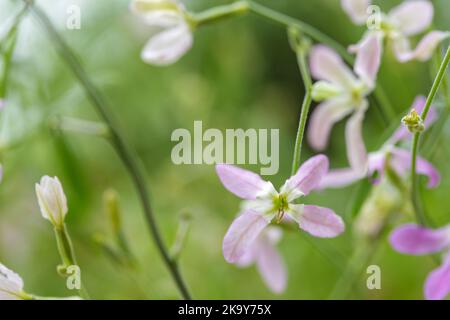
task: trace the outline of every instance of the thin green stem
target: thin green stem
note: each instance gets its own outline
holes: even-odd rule
[[[101,94],[91,81],[81,64],[72,50],[58,32],[53,25],[46,14],[36,6],[32,6],[31,10],[42,25],[53,43],[58,50],[62,58],[78,80],[84,89],[87,96],[97,112],[107,125],[111,134],[110,141],[112,145],[122,161],[130,176],[138,193],[145,215],[146,220],[152,237],[160,254],[180,293],[184,299],[191,299],[191,296],[178,268],[178,264],[170,256],[164,243],[151,206],[147,187],[145,179],[145,172],[142,168],[137,157],[125,141],[121,132],[116,124],[115,119],[110,112],[109,106]]]
[[[73,246],[72,242],[66,226],[63,222],[63,225],[59,227],[55,226],[54,230],[57,243],[58,250],[63,264],[62,267],[62,275],[67,278],[67,268],[72,267],[70,266],[75,266],[79,267],[76,260],[75,252]],[[89,300],[89,295],[80,278],[80,287],[79,292],[82,297]]]
[[[301,155],[303,138],[310,107],[312,101],[311,96],[312,86],[312,82],[307,62],[307,54],[309,46],[309,41],[305,38],[301,38],[299,39],[291,39],[292,46],[295,51],[297,57],[297,61],[302,78],[305,90],[305,95],[302,104],[302,106],[297,132],[295,145],[293,159],[291,173],[293,176],[296,173],[300,165],[301,159]],[[290,37],[297,37],[301,36],[297,34],[295,35],[290,35]]]
[[[416,173],[417,163],[417,158],[421,133],[422,132],[418,132],[414,134],[411,150],[412,155],[411,160],[411,199],[413,203],[415,211],[416,218],[418,223],[425,225],[426,223],[426,216],[421,207],[420,206],[419,199],[420,195],[418,191],[418,178]],[[429,93],[426,100],[425,106],[421,115],[422,122],[425,122],[432,103],[437,93],[446,73],[446,70],[450,61],[450,45],[440,65],[439,69]]]
[[[240,1],[225,5],[219,6],[197,13],[191,14],[188,16],[192,22],[194,26],[198,26],[216,22],[220,20],[240,15],[247,13],[249,6],[247,1]]]

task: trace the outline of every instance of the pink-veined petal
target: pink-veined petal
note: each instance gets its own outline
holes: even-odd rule
[[[438,268],[432,271],[427,278],[425,285],[424,292],[426,300],[441,300],[445,298],[450,292],[450,252],[446,258],[443,264]]]
[[[312,76],[316,79],[328,81],[340,87],[351,87],[356,80],[350,69],[333,49],[323,45],[315,45],[310,52],[310,67]]]
[[[355,72],[369,87],[374,88],[376,80],[381,61],[382,49],[382,41],[381,37],[379,33],[373,32],[368,35],[361,43],[357,51],[356,59],[354,69]]]
[[[298,223],[300,228],[314,236],[318,237],[327,238],[336,237],[345,231],[345,225],[341,217],[336,214],[331,209],[312,205],[292,205],[292,209],[289,213],[294,220]]]
[[[375,179],[371,179],[373,184],[378,184],[381,180],[385,174],[385,168],[386,154],[383,152],[373,152],[369,154],[368,159],[368,171],[367,173],[369,177],[373,176],[376,172],[378,175]]]
[[[240,259],[244,256],[251,246],[252,244],[265,227],[269,224],[269,221],[260,214],[252,210],[248,210],[233,221],[226,234],[223,241],[223,254],[226,261],[230,263],[238,263]]]
[[[395,23],[397,28],[399,28],[402,33],[407,36],[414,35],[423,31],[431,24],[433,17],[434,12],[433,5],[429,1],[421,0],[414,0],[412,1],[406,1],[401,4],[390,11],[388,15],[390,19]]]
[[[318,187],[322,178],[325,176],[328,171],[329,166],[329,162],[327,157],[323,155],[317,155],[312,157],[300,166],[296,174],[288,179],[281,189],[282,193],[286,192],[290,192],[294,190],[300,192],[304,195],[310,194],[310,191]]]
[[[261,243],[257,258],[257,266],[260,273],[264,281],[269,288],[275,293],[281,293],[285,290],[287,282],[287,273],[285,265],[281,257],[277,251],[271,243],[267,239],[263,239],[262,243]]]
[[[395,229],[391,234],[389,239],[392,246],[396,251],[406,254],[415,255],[423,255],[438,252],[450,245],[450,231],[448,227],[446,227],[439,229],[430,229],[414,224],[406,224]]]
[[[355,24],[360,25],[364,24],[366,21],[368,16],[367,14],[367,10],[371,3],[371,0],[341,0],[341,5],[343,9]]]
[[[148,42],[141,53],[142,60],[150,64],[161,66],[169,65],[177,61],[192,47],[193,41],[192,33],[189,27],[186,23],[182,23],[177,26],[163,31],[154,35]]]
[[[352,168],[343,168],[339,169],[330,170],[322,179],[320,185],[320,189],[331,188],[340,188],[345,187],[357,181],[362,179],[366,176],[366,172],[358,171]]]
[[[225,188],[234,194],[243,199],[254,200],[260,195],[266,191],[274,188],[271,183],[263,180],[258,174],[252,172],[232,165],[224,164],[218,164],[216,167],[216,171],[218,176]]]
[[[333,98],[323,102],[316,106],[310,117],[309,124],[307,131],[307,136],[309,144],[317,151],[321,151],[325,149],[328,143],[330,133],[334,124],[342,119],[353,111],[350,100],[339,97],[340,98]]]
[[[368,157],[363,138],[362,129],[362,125],[367,107],[367,102],[365,99],[360,107],[359,105],[358,111],[347,121],[345,133],[347,148],[346,146],[347,155],[350,165],[353,168],[358,172],[366,172]]]
[[[428,177],[427,188],[433,188],[437,186],[440,182],[440,175],[437,169],[429,162],[422,157],[418,156],[416,160],[416,173],[424,175]],[[395,148],[391,151],[393,155],[392,160],[392,164],[397,171],[402,174],[411,167],[411,151],[398,148]]]
[[[22,291],[24,286],[23,281],[20,276],[0,263],[0,299],[7,300],[14,300],[19,299],[19,295],[20,295]]]

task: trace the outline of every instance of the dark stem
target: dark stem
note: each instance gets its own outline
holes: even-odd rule
[[[132,180],[139,195],[147,223],[154,241],[162,257],[164,262],[183,298],[188,300],[192,298],[181,275],[176,262],[170,258],[166,247],[163,241],[152,210],[149,198],[149,193],[144,178],[145,174],[137,159],[137,157],[131,149],[126,143],[109,109],[108,105],[101,94],[91,81],[73,51],[59,34],[45,13],[38,7],[32,5],[31,10],[41,23],[47,32],[51,40],[58,50],[61,56],[80,83],[84,89],[85,93],[100,116],[109,127],[111,143],[127,170]]]

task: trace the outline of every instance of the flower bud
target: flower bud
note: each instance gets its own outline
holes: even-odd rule
[[[313,85],[312,90],[312,97],[314,101],[321,101],[329,99],[338,95],[340,92],[339,88],[328,82],[324,81],[318,81]]]
[[[425,127],[423,120],[420,115],[419,115],[415,109],[412,109],[409,114],[402,118],[402,122],[408,129],[412,134],[424,131]]]
[[[38,200],[42,216],[46,219],[50,221],[56,228],[60,228],[63,226],[64,220],[68,210],[66,197],[63,190],[61,183],[57,177],[52,178],[48,176],[44,176],[41,180],[39,184],[36,184],[36,193]]]

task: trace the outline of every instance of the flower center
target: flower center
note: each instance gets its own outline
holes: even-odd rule
[[[285,212],[289,207],[289,203],[287,199],[287,195],[282,193],[277,195],[273,198],[274,209],[277,213],[275,218],[277,223],[280,223],[283,217]]]

